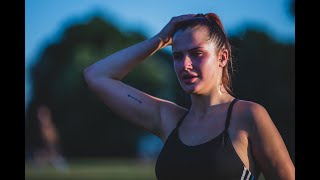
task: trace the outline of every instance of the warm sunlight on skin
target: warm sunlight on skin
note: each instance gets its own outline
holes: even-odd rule
[[[204,14],[188,14],[172,17],[166,26],[155,36],[114,53],[85,68],[84,76],[89,88],[114,112],[130,122],[159,137],[165,143],[156,161],[155,169],[157,180],[180,179],[253,179],[258,178],[261,172],[268,179],[294,180],[294,166],[281,136],[266,109],[257,103],[240,99],[234,97],[231,88],[231,78],[228,67],[232,68],[231,47],[219,17],[214,12]],[[188,109],[173,102],[150,95],[124,83],[122,79],[138,65],[158,51],[172,44],[173,62],[175,71],[182,88],[190,95],[192,105]],[[204,142],[209,145],[201,146]],[[191,150],[189,146],[194,146]]]
[[[187,93],[200,94],[210,94],[213,92],[219,92],[219,87],[220,79],[215,77],[221,77],[222,71],[222,67],[219,67],[218,58],[216,51],[214,42],[212,40],[208,40],[208,30],[205,28],[189,28],[183,31],[181,30],[177,32],[173,38],[172,48],[174,60],[174,68],[180,83],[182,87]]]

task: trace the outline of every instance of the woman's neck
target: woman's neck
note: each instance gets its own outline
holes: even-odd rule
[[[195,114],[201,114],[203,115],[211,112],[219,106],[219,105],[231,102],[231,101],[235,98],[225,91],[221,91],[224,93],[218,92],[213,92],[209,94],[204,95],[192,94],[191,93],[191,98],[192,106],[191,104],[190,112],[191,112]]]

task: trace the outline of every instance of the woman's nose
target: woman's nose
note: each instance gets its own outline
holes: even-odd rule
[[[184,56],[183,63],[183,68],[184,70],[188,70],[192,69],[192,61],[191,60],[188,56]]]

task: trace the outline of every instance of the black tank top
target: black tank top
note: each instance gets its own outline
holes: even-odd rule
[[[176,127],[168,137],[157,159],[155,167],[156,176],[158,180],[235,180],[252,180],[256,177],[246,168],[234,149],[231,141],[227,132],[230,120],[233,105],[238,101],[238,99],[234,99],[229,106],[227,116],[225,127],[224,131],[216,137],[202,144],[194,146],[185,145],[180,139],[178,133],[178,129],[182,123],[187,113],[180,119]]]

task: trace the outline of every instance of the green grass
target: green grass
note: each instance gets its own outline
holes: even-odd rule
[[[64,171],[59,171],[51,166],[48,165],[40,168],[36,168],[28,164],[25,165],[25,180],[130,180],[156,180],[154,169],[154,162],[144,162],[136,160],[130,159],[103,159],[99,160],[95,159],[87,159],[85,160],[72,160],[68,161],[68,169]]]
[[[39,168],[34,167],[29,164],[25,164],[25,180],[156,180],[154,168],[156,162],[150,161],[141,161],[134,159],[82,159],[80,160],[68,160],[68,169],[65,171],[60,171],[51,166],[47,165],[43,167]],[[258,180],[265,180],[262,174]]]

